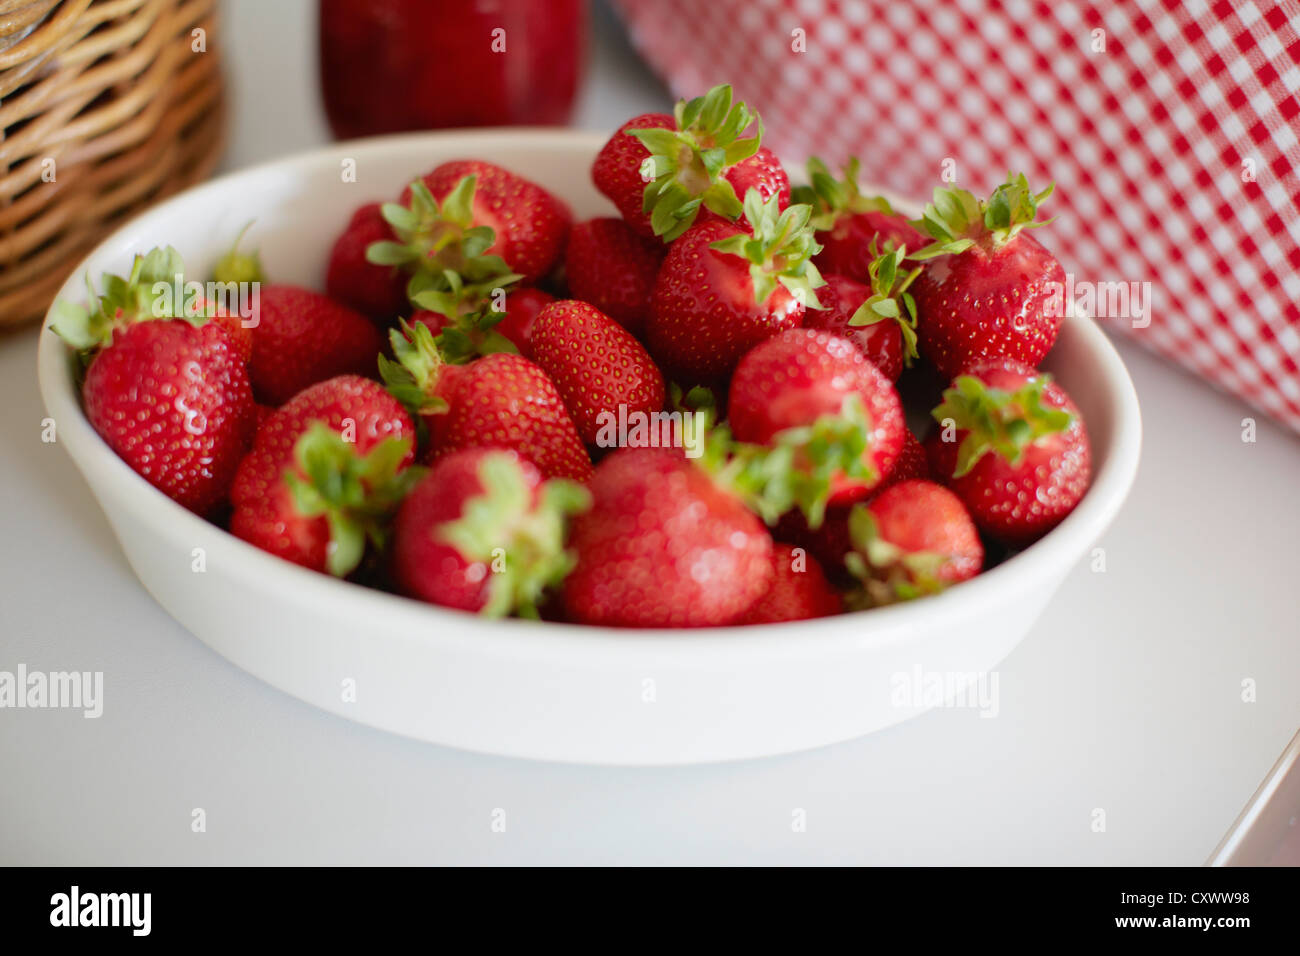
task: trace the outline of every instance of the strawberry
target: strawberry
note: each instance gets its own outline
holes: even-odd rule
[[[272,284],[261,288],[257,323],[253,330],[253,349],[250,372],[255,391],[260,401],[279,406],[307,386],[341,374],[368,374],[373,370],[376,357],[383,347],[382,335],[365,316],[316,292],[292,285]]]
[[[391,564],[394,579],[405,594],[436,604],[496,617],[516,612],[535,619],[547,589],[559,584],[574,562],[564,546],[566,518],[590,505],[590,496],[582,486],[558,478],[544,482],[538,470],[512,452],[475,448],[453,452],[441,458],[404,500],[394,524]]]
[[[791,510],[782,515],[773,529],[773,535],[779,541],[787,542],[802,548],[809,554],[815,557],[827,578],[837,585],[849,585],[853,581],[844,563],[845,557],[852,548],[848,525],[850,514],[855,505],[830,506],[826,509],[823,521],[818,528],[811,528],[805,515],[798,509]]]
[[[1055,342],[1062,321],[1061,310],[1049,306],[1064,282],[1065,272],[1056,258],[1025,230],[1045,225],[1051,220],[1036,221],[1038,205],[1050,195],[1052,186],[1035,195],[1022,174],[997,187],[986,202],[961,189],[935,189],[934,202],[927,206],[919,223],[936,241],[910,255],[912,259],[929,261],[912,289],[918,313],[920,349],[945,378],[953,378],[973,363],[985,359],[1010,358],[1036,368]]]
[[[89,359],[94,350],[110,343],[113,331],[139,321],[161,318],[185,319],[196,325],[209,321],[227,332],[234,353],[246,366],[251,357],[254,314],[247,319],[229,308],[242,290],[224,285],[231,282],[259,282],[260,270],[246,277],[222,277],[218,269],[213,281],[224,284],[219,289],[185,280],[183,259],[172,246],[155,248],[133,260],[132,272],[126,278],[106,273],[102,276],[103,294],[99,296],[89,287],[91,306],[65,305],[68,334],[87,338],[89,344],[76,346]],[[259,269],[255,255],[251,261]]]
[[[1090,480],[1091,458],[1089,441],[1082,416],[1066,392],[1047,375],[1020,363],[1006,360],[977,364],[955,379],[932,414],[941,427],[926,442],[932,472],[958,495],[983,531],[1013,546],[1028,543],[1050,530],[1068,515],[1083,497]]]
[[[885,487],[907,480],[920,479],[930,480],[931,476],[925,448],[909,428],[904,430],[902,449],[894,465],[877,491],[881,491]]]
[[[822,249],[814,259],[821,272],[839,274],[863,283],[870,283],[869,268],[878,255],[872,248],[873,241],[882,249],[891,240],[897,248],[919,249],[927,239],[893,210],[889,202],[882,196],[862,196],[858,182],[859,161],[854,156],[843,166],[844,180],[836,180],[822,161],[814,156],[808,163],[809,185],[794,190],[794,201],[814,205],[812,223]]]
[[[397,241],[391,227],[384,218],[379,203],[369,203],[357,209],[332,248],[327,266],[326,291],[329,297],[379,322],[385,322],[409,310],[406,293],[407,275],[391,265],[377,265],[367,260],[367,250],[374,242]]]
[[[783,210],[791,204],[792,192],[788,174],[773,151],[761,146],[753,156],[728,170],[725,175],[736,196],[743,198],[751,189],[756,190],[764,202],[776,197],[778,210]],[[717,213],[706,206],[700,214],[700,219],[722,218],[730,221],[731,217],[723,213]],[[751,225],[743,212],[737,223],[743,227]]]
[[[176,311],[175,318],[183,318],[192,321],[206,319],[226,332],[232,352],[244,366],[248,366],[251,361],[253,345],[253,325],[256,320],[256,297],[252,299],[254,311],[247,324],[242,316],[236,312],[232,312],[218,299],[209,300],[204,293],[195,293],[185,297],[183,309]],[[154,317],[136,313],[135,319]],[[121,312],[120,317],[125,318],[127,313]]]
[[[769,588],[746,613],[739,623],[747,624],[770,623],[811,619],[840,613],[843,609],[843,603],[838,593],[830,586],[818,561],[802,549],[783,543],[775,543],[772,552],[772,582]]]
[[[563,299],[545,306],[537,317],[532,344],[536,362],[554,382],[585,444],[609,447],[613,442],[597,441],[607,431],[611,417],[617,421],[625,408],[629,418],[636,413],[647,416],[664,409],[665,393],[664,379],[643,346],[631,333],[589,303]]]
[[[383,217],[393,228],[397,241],[373,243],[367,254],[372,263],[395,266],[437,278],[448,269],[460,274],[466,283],[479,283],[491,275],[509,272],[520,274],[527,285],[547,276],[561,259],[571,222],[569,207],[540,186],[498,166],[474,159],[442,164],[406,188],[399,203],[382,206]]]
[[[863,583],[866,604],[875,606],[935,593],[952,584],[972,578],[981,569],[984,553],[976,528],[961,500],[944,486],[924,480],[909,480],[890,486],[866,504],[854,506],[848,523],[853,547],[846,560],[849,571]]]
[[[570,544],[577,561],[565,581],[563,596],[567,620],[586,624],[634,627],[699,627],[737,623],[770,586],[772,540],[760,521],[730,492],[717,485],[709,475],[674,449],[620,448],[601,461],[589,486],[593,501],[591,509],[574,521]]]
[[[505,318],[498,323],[495,329],[512,342],[520,354],[529,359],[533,358],[532,336],[537,318],[543,308],[555,300],[554,296],[540,289],[532,287],[521,287],[507,294],[505,300]]]
[[[242,364],[247,368],[252,358],[254,333],[251,326],[245,325],[242,318],[221,307],[205,308],[210,316],[212,323],[220,327],[227,333],[232,351]]]
[[[168,248],[135,257],[129,278],[104,275],[103,292],[87,307],[60,300],[54,307],[53,330],[89,360],[81,389],[87,419],[106,444],[137,473],[173,500],[201,516],[210,512],[224,500],[236,470],[256,423],[253,396],[246,369],[221,321],[208,319],[202,312],[186,317],[168,317],[175,308],[165,308],[153,290],[154,284],[181,281],[182,264],[176,250]]]
[[[741,198],[753,187],[765,201],[776,197],[779,211],[790,203],[789,177],[772,152],[761,148],[762,120],[743,103],[733,103],[731,86],[716,86],[704,96],[678,102],[673,114],[642,114],[621,126],[596,156],[591,173],[597,189],[612,201],[633,231],[645,236],[658,235],[671,242],[696,223],[718,216],[732,222],[743,214]],[[752,124],[756,128],[753,137],[742,137]]]
[[[863,498],[889,474],[903,446],[905,428],[901,403],[892,383],[846,339],[824,331],[794,328],[757,345],[738,364],[732,379],[728,402],[730,427],[739,441],[783,450],[789,457],[788,486],[767,490],[801,508],[813,529],[819,525],[825,505],[842,505]]]
[[[654,238],[639,235],[620,219],[598,218],[575,225],[570,235],[565,262],[565,272],[570,293],[575,298],[590,303],[635,335],[641,334],[645,324],[655,280],[668,247]]]
[[[535,466],[547,478],[562,477],[586,482],[592,471],[590,458],[555,385],[542,369],[520,355],[497,352],[462,366],[446,364],[427,326],[404,324],[389,335],[396,361],[380,358],[380,372],[389,389],[405,406],[421,416],[429,432],[429,455],[439,456],[461,448],[492,447],[513,450]]]
[[[110,345],[99,353],[88,368],[81,392],[88,420],[104,440],[130,467],[169,497],[198,514],[206,514],[223,500],[255,426],[252,394],[245,368],[232,351],[228,336],[214,323],[197,328],[183,320],[160,320],[136,323],[114,333]]]
[[[897,382],[905,366],[909,367],[917,356],[915,303],[907,290],[920,272],[919,268],[907,273],[900,272],[906,252],[905,248],[888,248],[869,265],[869,286],[843,276],[826,276],[826,288],[820,297],[826,307],[822,310],[809,310],[804,319],[805,327],[826,330],[847,338],[892,381]]]
[[[261,424],[250,452],[241,462],[232,489],[232,533],[266,551],[310,569],[342,576],[352,573],[362,559],[367,542],[382,548],[385,525],[420,472],[408,468],[412,461],[415,429],[409,414],[377,382],[345,374],[314,384],[298,394]]]
[[[809,257],[817,249],[807,224],[810,208],[799,204],[780,212],[776,200],[762,201],[752,189],[745,197],[748,220],[755,224],[750,231],[728,223],[708,222],[695,226],[672,245],[656,280],[645,343],[662,368],[688,382],[723,379],[750,348],[779,332],[800,326],[806,307],[821,308],[814,288],[825,284]]]
[[[677,120],[672,113],[647,113],[633,117],[620,126],[597,154],[591,169],[591,178],[598,191],[611,200],[626,223],[637,234],[649,238],[656,236],[648,212],[643,211],[647,186],[652,185],[655,177],[643,177],[643,165],[651,155],[636,134],[642,131],[671,131],[677,129]]]

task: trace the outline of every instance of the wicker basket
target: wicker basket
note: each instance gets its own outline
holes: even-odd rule
[[[143,206],[209,175],[219,157],[223,131],[223,87],[214,31],[215,0],[0,0],[0,329],[42,316],[61,283],[89,247]]]

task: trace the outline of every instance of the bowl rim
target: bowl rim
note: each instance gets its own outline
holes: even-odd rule
[[[491,620],[319,574],[265,552],[180,506],[139,476],[102,441],[84,416],[73,378],[73,362],[61,339],[49,330],[53,305],[42,323],[38,348],[38,381],[45,407],[70,455],[106,512],[108,501],[127,502],[129,514],[106,515],[111,526],[124,519],[144,523],[151,535],[187,552],[201,541],[207,550],[208,568],[219,567],[239,586],[253,591],[278,590],[322,607],[339,607],[340,616],[385,615],[413,640],[443,642],[454,648],[532,656],[568,651],[605,656],[642,655],[648,650],[711,659],[740,652],[780,655],[840,652],[848,646],[878,646],[901,641],[944,624],[958,626],[1035,582],[1047,588],[1056,569],[1067,568],[1106,530],[1127,497],[1137,471],[1141,441],[1141,419],[1136,393],[1122,359],[1095,319],[1082,315],[1067,316],[1061,333],[1081,336],[1112,408],[1112,433],[1103,458],[1081,503],[1060,524],[1040,540],[970,580],[924,600],[813,620],[689,629],[637,629],[509,619]],[[54,300],[81,291],[88,264],[124,242],[124,234],[170,215],[197,199],[212,197],[249,180],[311,164],[337,164],[341,158],[408,148],[431,141],[464,143],[467,153],[479,148],[522,146],[585,150],[593,155],[608,138],[608,133],[537,127],[420,132],[337,142],[233,171],[172,196],[123,224],[80,259]],[[898,196],[903,209],[916,203]],[[845,627],[853,619],[869,627]]]

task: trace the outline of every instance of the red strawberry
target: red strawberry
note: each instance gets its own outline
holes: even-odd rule
[[[905,429],[902,448],[896,461],[879,490],[902,481],[917,479],[929,480],[931,476],[925,449],[910,429]]]
[[[154,307],[163,305],[152,290],[156,282],[181,281],[182,264],[175,250],[168,248],[135,257],[130,278],[104,276],[103,293],[87,308],[62,300],[54,306],[53,330],[90,359],[81,390],[87,418],[106,444],[136,472],[173,500],[200,515],[207,514],[225,499],[236,469],[256,426],[253,396],[245,367],[221,322],[197,315],[190,318],[153,317]]]
[[[975,365],[955,380],[932,415],[941,426],[926,443],[932,471],[960,497],[982,530],[1008,544],[1026,544],[1050,530],[1072,511],[1086,492],[1090,479],[1090,446],[1082,415],[1063,389],[1047,375],[1009,359]]]
[[[391,265],[377,265],[367,260],[367,250],[372,243],[396,240],[391,227],[383,217],[380,203],[370,203],[357,209],[333,246],[327,267],[326,290],[329,297],[377,321],[384,322],[409,310],[406,293],[407,275]]]
[[[371,262],[400,266],[408,271],[421,272],[436,278],[449,269],[460,274],[467,283],[479,283],[490,275],[512,272],[521,275],[525,283],[533,283],[549,274],[562,258],[572,216],[563,202],[539,186],[499,166],[474,159],[444,163],[406,188],[399,203],[386,205],[382,210],[398,241],[374,244],[368,254]]]
[[[725,177],[731,185],[736,196],[743,199],[751,189],[756,190],[765,202],[774,197],[778,198],[778,209],[783,210],[791,204],[792,194],[788,173],[773,152],[765,147],[760,147],[753,156],[727,170]],[[718,213],[706,206],[700,214],[701,219],[718,218],[731,219],[724,213]],[[743,226],[750,224],[743,214],[737,223]]]
[[[927,239],[909,224],[905,218],[895,213],[887,200],[881,196],[862,196],[858,182],[859,161],[853,156],[843,167],[845,178],[837,181],[823,162],[815,157],[808,161],[808,173],[811,185],[795,189],[795,201],[811,203],[814,208],[813,224],[822,249],[814,259],[821,272],[839,274],[863,283],[870,283],[869,268],[878,255],[872,248],[873,241],[882,250],[890,240],[897,247],[915,250],[926,244]]]
[[[434,446],[438,452],[465,447],[502,447],[518,451],[548,478],[563,477],[583,482],[591,478],[591,461],[553,383],[539,367],[521,356],[501,353],[482,358],[467,367],[445,419],[435,421]]]
[[[592,304],[635,335],[640,335],[645,325],[655,280],[667,249],[658,239],[637,234],[622,219],[598,218],[575,225],[571,233],[566,255],[565,272],[570,293],[575,298]]]
[[[477,448],[454,452],[440,459],[405,499],[395,521],[391,562],[394,579],[405,594],[436,604],[497,617],[517,611],[523,616],[536,618],[547,589],[559,583],[572,565],[572,557],[564,548],[566,517],[589,506],[590,496],[582,486],[562,480],[543,481],[537,469],[511,452]]]
[[[854,549],[846,559],[850,571],[863,582],[867,601],[874,606],[931,594],[976,575],[981,568],[984,552],[974,524],[959,498],[943,486],[924,480],[908,480],[887,488],[865,505],[855,506],[848,521]]]
[[[697,627],[737,623],[770,586],[772,541],[760,521],[735,497],[679,452],[665,449],[622,448],[603,459],[589,485],[593,498],[592,509],[575,520],[570,542],[577,561],[565,582],[563,594],[567,620],[588,624],[635,627]]]
[[[648,213],[643,212],[644,195],[653,178],[642,178],[642,164],[651,156],[635,133],[644,130],[675,130],[678,122],[671,113],[647,113],[632,118],[619,127],[598,153],[591,170],[592,180],[597,189],[612,201],[627,224],[637,234],[648,237],[655,236]]]
[[[229,337],[232,351],[237,357],[241,363],[247,367],[251,361],[253,348],[253,330],[251,326],[245,325],[243,319],[239,315],[230,313],[221,307],[210,310],[212,323],[221,327]]]
[[[905,431],[901,402],[892,384],[848,340],[824,331],[798,329],[786,331],[758,345],[739,362],[732,379],[728,405],[730,425],[738,441],[788,449],[792,456],[791,486],[783,490],[816,527],[825,504],[840,505],[863,498],[889,474],[902,448]]]
[[[776,542],[772,551],[772,582],[769,588],[742,618],[740,623],[751,624],[804,620],[833,615],[843,611],[843,603],[838,593],[830,586],[817,560],[802,549]]]
[[[383,345],[381,333],[365,316],[320,294],[304,288],[288,285],[268,285],[261,288],[256,325],[253,330],[253,352],[250,370],[253,385],[260,401],[277,406],[286,402],[305,387],[340,374],[371,374]]]
[[[427,326],[404,324],[390,335],[396,362],[380,358],[381,374],[395,396],[422,417],[430,433],[429,454],[437,456],[462,448],[493,447],[516,451],[549,478],[562,477],[586,482],[592,470],[589,456],[553,382],[540,367],[519,355],[497,352],[463,366],[446,365]]]
[[[907,290],[921,270],[900,274],[906,249],[891,249],[880,254],[869,268],[869,285],[863,285],[850,278],[832,275],[826,277],[827,289],[819,296],[826,308],[806,312],[804,323],[807,328],[823,329],[847,338],[892,381],[897,382],[903,371],[917,357],[915,304]]]
[[[780,541],[787,541],[804,549],[816,558],[828,579],[837,584],[845,585],[851,583],[852,579],[844,563],[844,558],[852,548],[848,526],[849,516],[854,505],[827,507],[822,524],[817,529],[810,528],[806,517],[799,509],[792,510],[781,516],[772,533]]]
[[[417,473],[404,474],[412,461],[415,429],[409,414],[377,382],[346,374],[309,386],[267,419],[259,429],[251,451],[240,464],[232,490],[232,533],[264,550],[305,567],[343,577],[355,569],[362,557],[368,540],[380,544],[384,521],[392,515]]]
[[[229,339],[232,352],[246,367],[250,363],[253,346],[253,330],[251,324],[256,321],[256,311],[246,321],[237,310],[233,312],[218,299],[208,300],[205,295],[197,294],[186,302],[184,314],[175,316],[193,321],[201,317],[205,317],[225,331]],[[254,309],[257,299],[252,299]]]
[[[1057,259],[1024,230],[1047,224],[1035,221],[1038,205],[1051,194],[1052,186],[1034,195],[1023,175],[1009,178],[984,203],[963,189],[935,190],[935,202],[926,207],[922,224],[937,241],[911,255],[915,259],[930,259],[913,289],[918,314],[920,349],[946,379],[954,377],[976,361],[1009,357],[1035,368],[1055,343],[1065,309],[1057,308],[1066,274]]]
[[[600,441],[602,434],[609,434],[610,419],[617,421],[625,408],[628,421],[633,415],[648,416],[664,409],[665,391],[664,379],[647,352],[632,334],[590,304],[573,300],[561,300],[547,305],[538,316],[532,341],[536,362],[553,380],[585,444],[610,447],[617,442]]]
[[[537,317],[544,307],[555,300],[554,296],[540,289],[529,287],[522,287],[508,293],[505,299],[506,312],[505,317],[496,325],[496,330],[513,343],[521,355],[527,358],[533,358],[532,336]]]
[[[106,443],[133,469],[174,500],[198,514],[205,514],[223,500],[255,425],[252,395],[245,367],[233,353],[228,335],[213,322],[198,329],[182,319],[141,322],[115,332],[111,344],[97,355],[87,371],[82,391],[87,418]]]
[[[657,278],[646,336],[647,346],[662,368],[681,380],[699,382],[724,378],[749,349],[778,332],[800,326],[807,307],[820,308],[814,289],[824,283],[809,258],[816,247],[807,224],[809,206],[793,206],[780,213],[774,199],[764,204],[752,190],[744,200],[750,221],[756,223],[751,233],[727,223],[708,222],[694,227],[673,244]]]
[[[760,148],[762,120],[743,103],[733,104],[731,86],[716,86],[703,97],[679,101],[673,114],[643,114],[622,125],[601,150],[592,166],[592,178],[597,188],[612,201],[631,228],[639,234],[675,239],[695,223],[715,215],[734,221],[743,213],[741,199],[753,187],[765,201],[776,197],[779,210],[790,204],[789,176],[771,152]],[[741,138],[750,125],[757,127],[754,137]]]

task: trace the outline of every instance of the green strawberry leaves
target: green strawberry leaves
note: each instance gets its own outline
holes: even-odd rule
[[[683,234],[695,221],[702,206],[734,222],[743,206],[724,174],[727,169],[754,155],[760,147],[763,131],[761,118],[743,103],[733,103],[731,86],[720,84],[701,97],[677,102],[674,112],[677,129],[655,128],[628,130],[649,152],[639,169],[646,186],[643,193],[643,211],[649,214],[654,232],[668,242]],[[751,125],[757,129],[752,137],[742,136]]]
[[[698,384],[688,389],[674,381],[668,381],[667,386],[667,404],[669,409],[682,412],[706,412],[715,417],[718,403],[716,395],[710,387]]]
[[[482,493],[465,501],[458,519],[436,528],[436,538],[452,546],[466,561],[482,563],[491,569],[488,601],[479,613],[488,617],[502,617],[513,612],[528,618],[538,618],[538,606],[544,593],[561,582],[574,565],[574,555],[564,547],[568,519],[589,509],[592,495],[579,483],[563,479],[550,479],[541,486],[536,499],[515,456],[504,452],[485,455],[478,472]]]
[[[874,211],[893,215],[893,208],[883,196],[865,196],[861,194],[858,179],[860,164],[856,157],[851,157],[842,168],[844,179],[837,180],[823,161],[813,156],[807,163],[809,185],[797,187],[792,191],[792,201],[813,206],[812,225],[816,231],[826,231],[832,229],[840,217]]]
[[[996,453],[1014,467],[1020,464],[1028,448],[1048,436],[1064,432],[1071,427],[1074,417],[1069,411],[1047,404],[1044,399],[1044,391],[1051,381],[1051,375],[1041,373],[1013,392],[990,387],[977,377],[968,375],[959,376],[943,394],[943,402],[932,411],[933,418],[943,426],[950,421],[956,429],[968,432],[959,446],[954,479],[968,474],[986,453]]]
[[[870,442],[871,426],[860,395],[847,396],[839,413],[821,416],[810,425],[785,430],[777,434],[772,443],[768,468],[776,472],[765,490],[769,500],[784,512],[791,506],[799,507],[811,529],[819,528],[823,521],[833,479],[839,476],[870,482],[878,477],[867,457]]]
[[[257,251],[247,253],[239,251],[239,246],[249,228],[254,224],[252,220],[240,231],[230,249],[217,260],[212,269],[212,280],[221,283],[264,283],[268,281]]]
[[[208,319],[202,300],[191,295],[186,286],[183,260],[175,248],[168,246],[156,248],[134,257],[131,270],[127,277],[106,273],[101,276],[101,291],[97,294],[87,275],[88,304],[77,304],[61,298],[54,304],[51,329],[86,358],[93,351],[111,344],[114,331],[136,322],[157,319],[183,319],[197,326],[204,324]]]
[[[1007,181],[996,188],[987,200],[982,201],[968,191],[957,187],[934,189],[932,203],[926,205],[922,217],[910,223],[933,239],[931,244],[911,254],[910,259],[921,261],[943,255],[961,253],[983,239],[991,242],[994,249],[1001,248],[1016,237],[1022,230],[1047,225],[1052,219],[1036,221],[1038,206],[1052,194],[1054,183],[1037,193],[1033,192],[1024,174],[1009,174]]]
[[[821,249],[809,224],[813,208],[805,204],[794,204],[780,211],[778,197],[774,196],[765,201],[757,190],[751,188],[746,195],[743,209],[751,230],[710,243],[710,248],[748,260],[756,304],[765,304],[779,285],[785,287],[790,294],[807,308],[823,308],[814,290],[826,284],[812,259]]]
[[[387,389],[408,411],[417,416],[446,413],[449,407],[446,401],[437,394],[437,386],[446,362],[429,328],[422,323],[410,323],[400,319],[400,328],[389,331],[394,360],[380,354],[378,361],[380,376]]]
[[[906,272],[903,268],[907,255],[906,246],[895,248],[892,241],[886,243],[884,251],[878,254],[874,237],[869,247],[874,259],[868,268],[871,296],[861,304],[850,318],[849,326],[864,327],[886,320],[896,320],[902,336],[904,362],[909,369],[919,355],[917,345],[917,313],[914,298],[907,290],[923,270],[921,266]]]
[[[457,324],[443,329],[435,339],[446,361],[450,364],[466,364],[479,357],[499,353],[518,354],[518,349],[506,336],[492,328],[504,318],[506,313],[488,312],[471,313],[460,317]]]
[[[85,353],[108,344],[112,338],[113,322],[100,311],[95,291],[87,275],[87,287],[93,307],[63,299],[57,300],[52,307],[51,330],[60,336],[70,346],[79,353]]]
[[[520,280],[522,275],[510,273],[475,284],[466,284],[460,274],[452,270],[444,270],[439,282],[423,273],[413,278],[408,293],[413,304],[422,309],[444,316],[451,321],[435,339],[445,361],[454,364],[464,364],[478,357],[501,352],[519,354],[516,345],[494,328],[507,314],[494,308],[498,297],[504,297],[505,286]]]
[[[920,220],[910,221],[912,225],[933,238],[935,242],[911,254],[914,260],[924,260],[938,255],[960,253],[974,245],[977,237],[982,234],[983,215],[980,200],[970,192],[960,188],[945,189],[936,187],[933,193],[933,202],[925,206]]]
[[[413,299],[425,290],[446,290],[446,277],[449,272],[460,276],[463,285],[480,289],[506,285],[519,279],[500,256],[486,254],[496,241],[495,231],[487,226],[475,226],[473,208],[477,177],[471,173],[461,179],[439,204],[422,179],[412,182],[409,204],[385,203],[380,211],[398,240],[373,242],[367,249],[366,259],[373,264],[400,268],[414,276],[408,286],[408,297]]]
[[[411,448],[411,439],[386,438],[363,456],[358,454],[356,446],[322,422],[316,422],[296,442],[294,452],[296,466],[285,470],[284,479],[298,513],[305,517],[325,516],[330,529],[330,542],[327,551],[327,570],[334,576],[345,577],[359,566],[368,543],[382,550],[389,522],[409,490],[424,476],[424,468],[401,466]]]
[[[1007,182],[998,186],[984,205],[984,225],[994,235],[995,245],[1000,246],[1016,236],[1022,229],[1039,227],[1048,224],[1052,219],[1036,221],[1038,206],[1054,192],[1054,183],[1049,184],[1044,190],[1034,194],[1024,173],[1014,175],[1009,172]]]
[[[838,477],[871,482],[878,476],[867,455],[870,446],[871,424],[860,395],[848,395],[838,413],[820,416],[814,423],[781,431],[766,445],[732,442],[726,426],[713,430],[702,464],[713,474],[716,482],[730,489],[771,526],[790,509],[799,508],[811,529],[821,527],[834,480]]]

